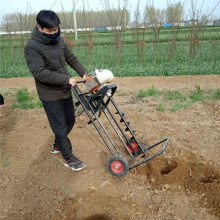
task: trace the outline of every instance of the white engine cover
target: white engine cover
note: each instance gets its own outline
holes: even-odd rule
[[[95,76],[100,84],[112,82],[111,81],[115,78],[113,74],[110,70],[105,69],[101,70],[97,70],[96,68],[95,72]]]

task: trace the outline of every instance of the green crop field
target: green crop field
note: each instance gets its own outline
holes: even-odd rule
[[[152,29],[136,29],[127,31],[109,32],[102,32],[104,33],[95,32],[79,33],[77,42],[75,42],[75,46],[71,48],[73,52],[90,72],[96,68],[106,68],[111,69],[116,76],[136,76],[159,75],[178,75],[201,74],[220,74],[220,27],[210,27],[208,28],[186,28],[166,29],[162,28]],[[0,77],[10,77],[31,76],[24,60],[24,47],[30,35],[23,35],[21,36],[0,36]],[[70,40],[74,39],[74,34],[64,34]],[[74,75],[74,71],[69,69],[70,73]]]

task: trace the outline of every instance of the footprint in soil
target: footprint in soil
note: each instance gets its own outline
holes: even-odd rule
[[[199,179],[200,182],[205,184],[208,183],[212,183],[217,180],[218,180],[218,177],[213,174],[211,175],[213,176],[204,176]]]
[[[98,215],[94,215],[86,218],[83,220],[111,220],[111,218],[109,216],[100,214],[96,214]]]

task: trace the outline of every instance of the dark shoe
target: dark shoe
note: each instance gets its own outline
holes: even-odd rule
[[[56,146],[55,145],[54,143],[51,147],[51,151],[49,151],[53,154],[59,154],[60,152],[60,147]]]
[[[51,147],[51,151],[49,151],[53,154],[57,154],[62,153],[60,151],[60,147],[55,145],[54,143]],[[73,147],[72,150],[73,151],[74,151]]]
[[[86,167],[86,164],[78,159],[76,156],[72,155],[68,161],[64,162],[64,165],[72,170],[77,171],[79,171]]]

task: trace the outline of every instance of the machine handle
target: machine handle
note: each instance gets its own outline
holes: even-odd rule
[[[78,80],[77,79],[76,84],[85,83],[87,81],[85,80]]]

